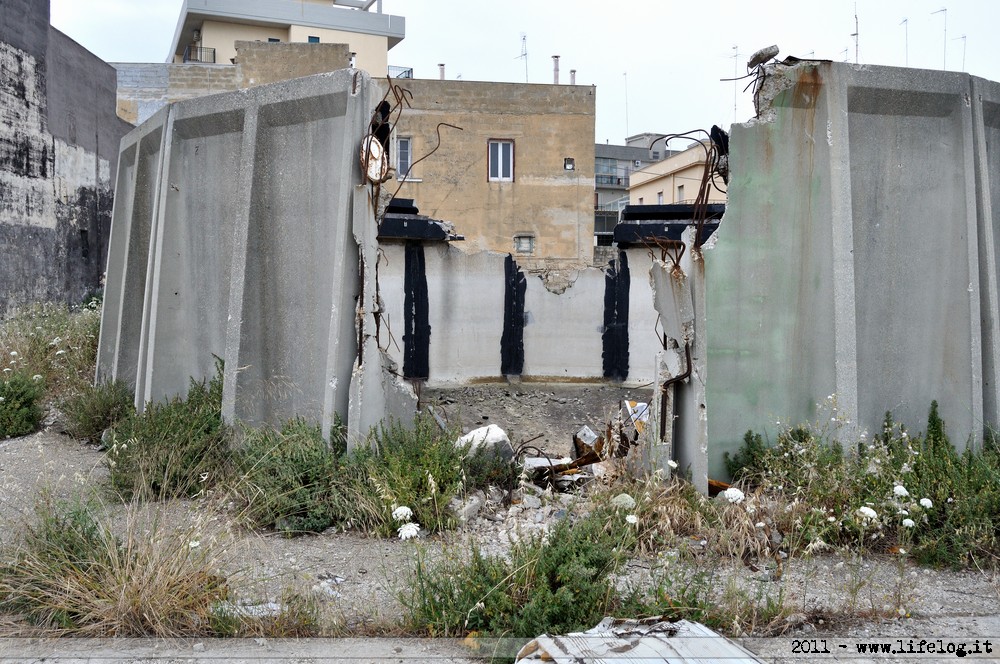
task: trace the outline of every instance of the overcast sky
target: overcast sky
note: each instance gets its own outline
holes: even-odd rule
[[[858,59],[859,63],[962,71],[1000,82],[1000,3],[993,0],[827,0],[766,0],[752,1],[708,0],[681,3],[670,0],[502,0],[383,0],[383,12],[406,17],[406,39],[389,52],[389,64],[413,68],[417,78],[438,78],[438,63],[445,63],[448,79],[524,82],[552,83],[554,55],[560,55],[561,82],[568,83],[570,69],[577,69],[577,84],[597,85],[596,141],[622,145],[626,136],[643,132],[672,133],[744,121],[753,115],[750,94],[742,91],[747,82],[719,81],[746,72],[746,61],[755,50],[776,43],[782,54],[855,62],[855,6],[858,20]],[[51,0],[51,23],[108,62],[165,62],[182,0]],[[526,38],[527,75],[522,50],[522,35]]]

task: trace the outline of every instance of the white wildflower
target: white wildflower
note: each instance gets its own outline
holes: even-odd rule
[[[621,493],[612,498],[611,503],[614,507],[631,510],[637,505],[635,499],[627,493]]]
[[[191,549],[195,549],[200,547],[200,541],[198,540],[193,540],[189,542],[189,548]]]
[[[898,497],[908,497],[909,493],[905,487],[901,485],[895,485],[893,489],[894,495]]]
[[[636,515],[632,514],[628,514],[625,518],[628,523],[634,525],[638,523],[638,519]]]
[[[954,503],[953,498],[949,497],[946,502],[949,503]]]
[[[877,513],[871,507],[863,506],[858,509],[858,514],[862,516],[866,520],[873,520],[877,519]]]
[[[904,518],[902,522],[902,525],[907,528],[911,528],[915,527],[915,523],[912,519],[908,518]]]
[[[10,356],[15,358],[18,357],[18,352],[16,351],[11,351],[10,354]]]
[[[63,349],[59,349],[55,354],[57,356],[59,356],[64,354],[67,352]]]
[[[731,503],[738,504],[742,502],[745,498],[745,494],[739,489],[735,487],[730,487],[723,492],[724,497]]]
[[[898,552],[901,555],[906,555],[907,551],[904,549],[899,547]]]
[[[406,522],[397,529],[398,535],[401,540],[406,540],[418,537],[420,528],[419,524],[412,522]]]
[[[43,377],[39,374],[36,374],[32,376],[32,380],[38,382],[36,381],[41,381]]]
[[[678,466],[677,462],[671,459],[667,461],[667,465],[672,469],[676,469]]]
[[[919,502],[922,507],[926,509],[929,509],[933,507],[933,503],[932,502],[929,498],[921,498]]]
[[[763,522],[757,522],[755,525],[756,528],[761,529],[765,528],[765,523]]]
[[[831,516],[827,518],[828,523],[829,522],[832,523],[836,522],[836,518],[832,516]]]
[[[4,403],[5,402],[5,398],[4,397],[0,397],[0,403]]]
[[[409,522],[413,515],[412,510],[406,506],[399,506],[392,511],[392,518],[398,522]]]

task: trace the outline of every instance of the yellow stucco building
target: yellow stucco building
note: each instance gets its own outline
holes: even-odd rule
[[[629,204],[661,204],[694,203],[700,187],[704,173],[706,157],[706,147],[697,142],[687,149],[631,173],[629,188]],[[710,189],[708,203],[725,203],[727,199],[725,191],[726,187],[721,178],[716,176]]]

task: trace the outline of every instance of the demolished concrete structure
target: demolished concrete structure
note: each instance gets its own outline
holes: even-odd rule
[[[925,420],[932,400],[937,400],[955,445],[981,441],[984,429],[998,426],[998,368],[1000,361],[997,249],[1000,207],[993,203],[1000,186],[1000,84],[963,74],[822,62],[767,65],[759,119],[732,129],[728,209],[713,251],[706,252],[709,367],[708,403],[712,418],[712,475],[723,474],[722,453],[736,450],[748,428],[774,437],[780,422],[801,423],[832,415],[817,406],[833,394],[845,425],[843,441],[879,432],[886,411],[916,430]]]
[[[363,183],[358,153],[380,95],[379,85],[358,69],[331,73],[168,105],[123,140],[98,365],[98,380],[122,379],[136,387],[136,407],[185,392],[189,379],[212,376],[216,357],[224,359],[223,414],[229,421],[276,424],[294,416],[321,422],[327,432],[338,415],[346,420],[351,445],[385,417],[408,418],[417,404],[409,384],[440,386],[490,381],[619,381],[641,386],[653,382],[655,352],[662,347],[649,272],[651,250],[640,242],[623,249],[607,269],[587,268],[556,279],[522,270],[512,256],[485,252],[467,254],[447,242],[458,237],[410,208],[385,214],[376,209],[377,188]],[[697,474],[704,475],[705,462],[676,453]]]

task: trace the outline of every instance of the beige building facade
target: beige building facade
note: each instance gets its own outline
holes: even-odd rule
[[[258,41],[268,43],[345,44],[354,57],[356,66],[367,71],[374,77],[384,77],[388,71],[387,52],[405,37],[405,20],[401,17],[381,13],[381,1],[375,0],[184,0],[172,44],[170,60],[176,63],[196,62],[208,64],[231,64],[236,55],[235,43],[239,41]]]
[[[696,143],[687,149],[631,173],[628,193],[630,204],[665,204],[694,203],[703,179],[706,159],[706,149],[702,144]],[[720,177],[715,176],[709,191],[709,203],[725,203],[727,199],[726,194],[726,186]]]
[[[467,237],[463,250],[488,250],[513,254],[521,266],[576,266],[590,263],[593,253],[595,88],[591,86],[526,84],[431,80],[406,80],[405,87],[412,92],[411,108],[405,108],[395,127],[391,150],[397,177],[383,185],[398,191],[397,197],[413,199],[422,214],[454,223],[457,231]],[[441,136],[440,147],[425,159],[438,144],[438,130]],[[441,122],[462,128],[440,126]]]

